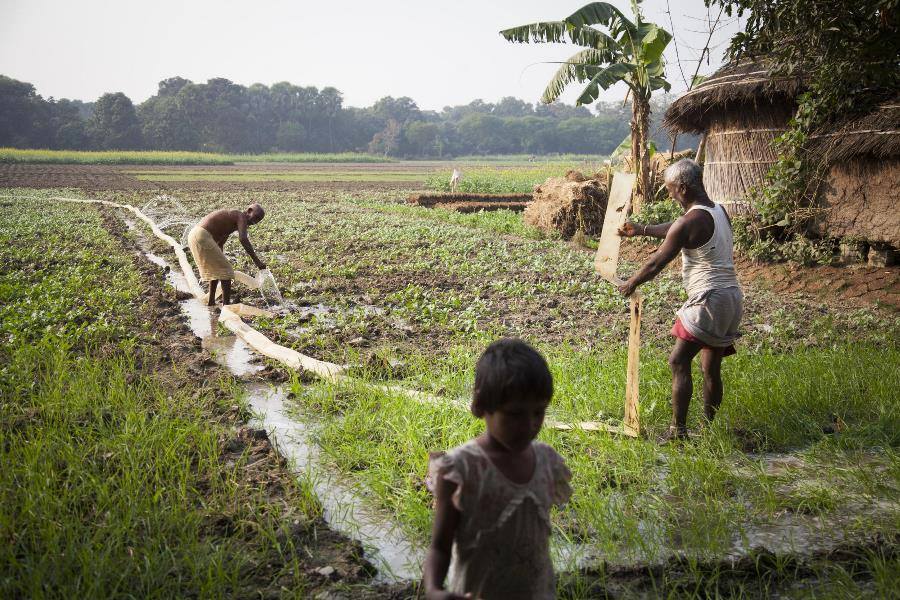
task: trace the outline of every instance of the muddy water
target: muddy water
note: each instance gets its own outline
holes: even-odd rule
[[[378,568],[378,580],[390,582],[421,578],[421,567],[424,557],[424,548],[408,540],[397,525],[385,514],[368,509],[353,486],[326,468],[320,459],[319,451],[306,424],[287,415],[285,404],[287,393],[282,387],[249,382],[245,387],[249,404],[257,416],[254,424],[265,429],[280,451],[310,483],[324,511],[324,518],[332,528],[362,543],[368,559]],[[192,297],[179,303],[182,313],[187,317],[190,328],[202,341],[203,347],[209,350],[214,359],[237,377],[243,377],[262,370],[258,357],[243,341],[231,334],[220,335],[218,329],[218,311]],[[189,293],[184,276],[164,259],[144,249],[144,256],[165,271],[167,282],[177,290]]]
[[[298,471],[307,474],[311,473],[310,482],[323,507],[325,520],[335,529],[361,542],[370,553],[369,557],[379,569],[380,578],[387,581],[417,579],[421,577],[421,567],[424,557],[424,548],[414,544],[403,536],[397,524],[383,514],[367,509],[352,486],[337,475],[321,468],[319,458],[319,452],[306,425],[302,422],[287,416],[285,404],[286,394],[282,388],[261,385],[248,387],[249,402],[270,435],[274,437],[279,451],[292,460]]]

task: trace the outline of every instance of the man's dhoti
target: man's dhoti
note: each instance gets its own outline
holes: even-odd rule
[[[678,318],[671,334],[709,347],[726,349],[726,354],[733,353],[733,343],[740,336],[739,327],[743,311],[743,295],[740,287],[729,287],[727,288],[706,290],[688,299],[677,312]]]
[[[188,244],[199,271],[201,281],[222,280],[229,280],[234,279],[234,269],[209,231],[198,225],[193,227],[188,236]]]

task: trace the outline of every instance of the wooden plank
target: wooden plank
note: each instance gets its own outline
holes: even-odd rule
[[[545,427],[552,429],[566,431],[578,430],[592,432],[598,432],[602,431],[614,434],[635,437],[639,435],[638,431],[630,428],[624,425],[615,425],[600,421],[590,421],[569,423],[556,421],[545,421]]]
[[[622,282],[617,275],[617,270],[621,238],[616,231],[625,223],[627,217],[627,208],[630,201],[636,175],[616,172],[613,177],[605,215],[594,263],[596,272],[605,279],[616,285]]]
[[[626,380],[626,397],[624,421],[624,427],[634,432],[634,435],[639,435],[640,431],[639,418],[639,394],[640,330],[642,307],[642,296],[636,291],[630,298],[630,320]]]
[[[613,177],[605,216],[594,264],[597,273],[612,284],[617,286],[623,282],[618,276],[617,271],[621,239],[617,230],[626,222],[636,178],[635,174],[616,172]],[[634,437],[640,434],[639,415],[639,375],[640,327],[642,308],[642,298],[639,292],[635,292],[629,299],[630,315],[624,421],[623,426],[619,428],[608,426],[601,429]]]

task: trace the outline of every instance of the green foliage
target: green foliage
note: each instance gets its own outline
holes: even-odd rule
[[[103,94],[93,106],[93,114],[88,124],[91,135],[97,147],[106,150],[123,150],[136,149],[142,147],[141,128],[134,107],[130,99],[121,92]]]
[[[258,84],[246,87],[218,78],[199,85],[178,76],[160,81],[158,93],[135,107],[142,147],[150,150],[224,152],[270,156],[273,151],[297,151],[324,157],[369,149],[383,157],[449,158],[469,154],[524,153],[537,156],[558,153],[607,154],[627,132],[630,116],[618,103],[598,104],[596,116],[585,108],[559,104],[535,106],[509,96],[491,104],[478,99],[464,105],[446,107],[440,113],[420,110],[411,98],[384,97],[368,108],[345,107],[336,88],[299,87],[283,81],[269,87]],[[107,123],[110,110],[102,107],[100,116],[95,115],[97,103],[41,98],[31,84],[0,76],[0,146],[59,149],[91,149],[126,143],[107,136],[110,128],[93,128],[88,125],[102,117]],[[654,108],[655,119],[661,118],[668,98]],[[118,95],[109,95],[125,107],[126,102]]]
[[[676,201],[669,199],[665,200],[651,202],[644,205],[640,213],[634,215],[632,220],[637,223],[650,224],[666,223],[675,220],[684,214],[684,210]]]
[[[634,18],[633,22],[614,6],[605,2],[591,2],[562,21],[534,23],[501,31],[502,37],[512,42],[558,43],[568,41],[584,48],[564,62],[545,89],[541,102],[550,103],[557,99],[568,85],[575,82],[587,84],[576,101],[577,105],[594,103],[600,95],[600,89],[604,90],[621,81],[629,87],[632,104],[631,134],[632,142],[631,156],[635,171],[639,174],[638,189],[645,198],[653,197],[650,191],[648,156],[650,108],[651,93],[660,89],[669,90],[671,86],[665,79],[665,64],[662,53],[672,39],[672,35],[657,25],[643,20],[638,0],[633,0],[631,5]],[[605,32],[593,26],[605,27]]]
[[[464,193],[506,194],[531,193],[534,187],[551,177],[563,177],[568,169],[575,169],[590,175],[599,170],[600,165],[587,163],[578,164],[553,162],[529,167],[503,168],[484,167],[466,168],[462,169],[462,177],[459,183],[459,192]],[[446,192],[450,191],[450,171],[439,171],[429,176],[425,182],[425,187],[430,190]]]
[[[50,333],[62,338],[115,339],[125,335],[125,328],[133,319],[128,310],[137,296],[138,280],[130,265],[130,259],[121,253],[117,244],[106,234],[99,216],[94,210],[74,210],[71,205],[39,200],[17,199],[17,211],[6,207],[0,211],[0,261],[5,267],[0,273],[0,340],[13,346],[37,340]]]
[[[749,199],[758,214],[749,224],[750,232],[741,243],[752,255],[765,256],[770,254],[802,262],[827,260],[824,255],[829,243],[814,244],[800,240],[817,213],[814,196],[822,175],[829,167],[810,154],[810,142],[814,135],[839,120],[866,113],[880,100],[892,96],[900,86],[900,71],[897,67],[897,57],[900,53],[900,24],[897,0],[865,0],[861,2],[822,2],[815,0],[707,0],[707,4],[720,4],[728,14],[747,14],[745,29],[732,38],[729,54],[734,58],[744,55],[765,56],[772,61],[772,73],[805,76],[808,91],[799,96],[797,111],[786,132],[775,141],[778,159],[768,172],[763,185],[750,194]],[[773,237],[787,242],[786,248],[772,253]]]

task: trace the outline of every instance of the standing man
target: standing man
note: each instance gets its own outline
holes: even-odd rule
[[[188,244],[199,270],[201,281],[210,281],[208,305],[214,306],[217,284],[221,281],[223,296],[223,306],[230,304],[231,281],[234,277],[234,269],[225,256],[223,250],[224,245],[230,235],[237,231],[242,245],[259,270],[266,266],[256,255],[247,235],[248,227],[261,221],[266,213],[258,203],[253,203],[243,211],[223,209],[209,213],[189,232]]]
[[[693,389],[691,365],[693,359],[699,352],[703,379],[704,414],[708,423],[712,421],[723,398],[721,363],[724,357],[735,353],[734,342],[739,335],[738,331],[743,309],[743,295],[736,276],[733,260],[733,238],[730,220],[722,207],[709,199],[702,182],[702,169],[694,160],[684,159],[670,166],[665,172],[665,184],[669,194],[684,208],[685,214],[673,222],[655,225],[643,225],[626,222],[617,233],[625,237],[641,235],[665,239],[660,247],[634,275],[618,288],[626,296],[631,295],[639,285],[652,279],[680,252],[682,257],[682,276],[688,299],[678,311],[671,333],[677,338],[669,359],[672,376],[672,424],[663,440],[680,439],[687,436],[686,420]]]

